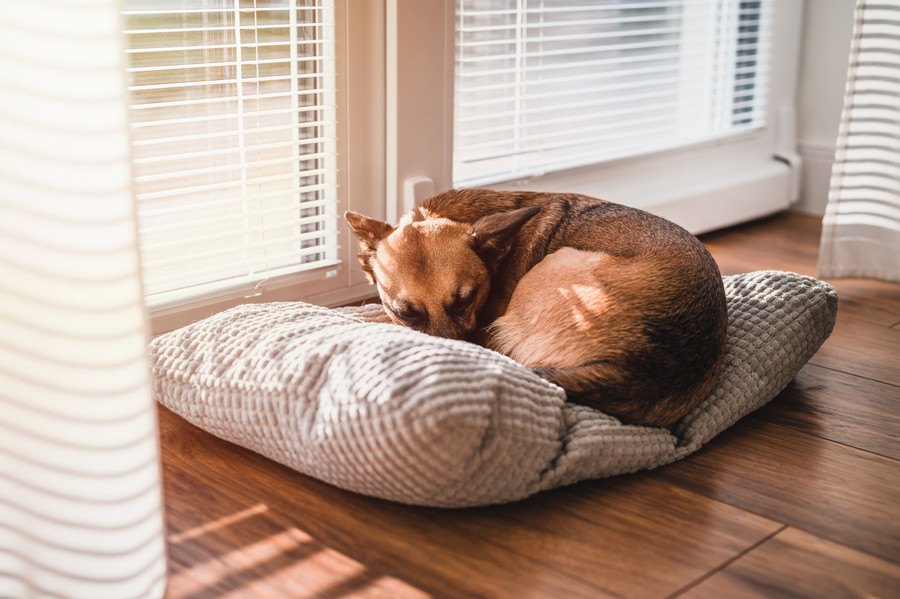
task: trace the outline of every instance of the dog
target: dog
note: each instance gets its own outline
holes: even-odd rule
[[[394,226],[350,211],[344,215],[359,242],[359,262],[371,282],[375,284],[387,316],[394,323],[437,336],[472,341],[506,355],[564,389],[570,401],[596,408],[628,424],[669,427],[696,408],[711,391],[723,361],[727,321],[725,293],[718,266],[702,242],[682,228],[648,212],[581,195],[465,189],[445,192],[423,202]]]

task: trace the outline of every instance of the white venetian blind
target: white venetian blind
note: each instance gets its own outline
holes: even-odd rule
[[[765,125],[766,72],[768,59],[769,0],[457,0],[455,117],[454,138],[454,186],[475,186],[684,146]]]
[[[235,289],[256,290],[269,278],[336,263],[335,130],[333,1],[325,0],[124,0],[124,23],[127,42],[133,165],[146,296],[150,306],[174,304]]]

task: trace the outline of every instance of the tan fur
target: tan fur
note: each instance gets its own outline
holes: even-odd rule
[[[546,257],[525,275],[514,290],[505,314],[490,324],[487,347],[507,355],[527,367],[567,368],[577,366],[593,358],[596,354],[598,345],[613,347],[614,327],[599,326],[613,321],[618,306],[611,300],[602,279],[609,277],[604,271],[615,268],[615,258],[602,253],[581,251],[570,248],[563,248]]]
[[[471,340],[508,355],[566,390],[570,400],[600,408],[626,422],[662,426],[671,424],[692,410],[710,391],[724,353],[725,317],[724,291],[717,267],[708,252],[694,237],[672,223],[640,211],[577,195],[459,190],[437,195],[404,217],[396,227],[350,212],[347,219],[360,241],[360,263],[375,284],[391,321],[439,336]]]

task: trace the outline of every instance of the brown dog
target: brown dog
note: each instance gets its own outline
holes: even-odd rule
[[[661,426],[671,425],[695,408],[710,392],[722,361],[726,330],[725,294],[718,267],[706,248],[693,236],[675,224],[642,211],[580,195],[509,192],[472,189],[446,192],[430,199],[404,217],[396,227],[349,211],[345,216],[360,241],[359,260],[377,289],[388,316],[396,323],[439,336],[473,341],[505,354],[565,389],[571,401],[595,407],[628,423]]]

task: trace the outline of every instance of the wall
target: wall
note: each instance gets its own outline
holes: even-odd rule
[[[854,0],[805,0],[805,6],[798,86],[798,150],[803,159],[801,197],[794,210],[819,214],[824,214],[835,143],[841,114],[853,25]]]

